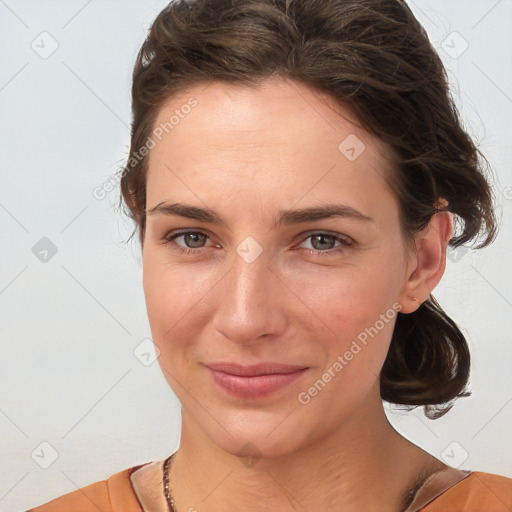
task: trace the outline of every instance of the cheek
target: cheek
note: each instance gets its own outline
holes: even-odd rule
[[[167,349],[166,339],[172,339],[174,332],[178,332],[182,324],[186,323],[190,326],[191,320],[200,308],[199,300],[206,292],[204,281],[197,279],[191,279],[190,273],[169,264],[162,260],[162,254],[153,254],[149,251],[144,255],[143,266],[143,285],[148,317],[154,341],[163,352]]]
[[[339,268],[331,268],[295,274],[293,288],[307,308],[302,307],[303,312],[310,313],[294,317],[300,324],[299,329],[310,333],[310,339],[314,339],[316,344],[323,347],[326,358],[325,362],[328,368],[341,358],[345,377],[336,379],[339,383],[348,379],[353,387],[357,382],[363,388],[376,378],[385,360],[397,315],[401,307],[397,300],[400,283],[400,255],[396,250],[369,257],[355,264]]]
[[[315,327],[319,320],[330,330],[331,334],[341,339],[357,335],[359,331],[371,326],[378,320],[380,316],[393,306],[398,295],[398,275],[389,267],[386,272],[381,260],[375,257],[375,261],[368,261],[364,264],[346,266],[342,268],[306,269],[300,272],[290,272],[285,281],[290,284],[290,288],[301,302],[307,307],[302,310],[312,313],[304,317],[304,324],[314,316],[317,320]]]
[[[148,318],[154,343],[160,352],[158,361],[169,383],[178,396],[179,391],[174,381],[169,379],[172,374],[181,383],[193,379],[193,371],[198,361],[204,357],[205,346],[200,342],[204,337],[202,332],[208,329],[217,306],[214,300],[215,295],[222,286],[222,281],[225,270],[217,268],[212,268],[211,264],[194,263],[177,265],[159,248],[149,248],[143,259],[143,284]]]
[[[187,397],[182,395],[183,386],[187,390],[191,385],[190,381],[194,346],[192,342],[194,338],[191,331],[192,326],[204,325],[199,316],[200,306],[196,302],[205,294],[205,290],[197,290],[199,279],[191,280],[189,276],[179,271],[147,253],[144,258],[143,267],[143,284],[148,318],[153,342],[158,352],[158,363],[167,382],[180,401],[187,400]]]
[[[325,366],[316,369],[310,380],[306,382],[299,396],[299,402],[313,407],[311,416],[321,416],[327,428],[338,426],[340,421],[351,413],[364,398],[378,383],[379,375],[387,355],[396,317],[401,305],[393,301],[392,284],[386,279],[378,280],[371,272],[365,277],[355,271],[353,276],[346,274],[324,286],[322,294],[316,294],[310,304],[330,328],[319,336],[319,331],[305,324],[301,327],[309,330],[318,350],[320,346],[325,354]]]

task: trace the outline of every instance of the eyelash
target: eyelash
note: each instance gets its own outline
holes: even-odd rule
[[[340,245],[332,249],[324,251],[313,249],[300,249],[313,256],[318,257],[340,253],[347,248],[354,245],[353,241],[346,237],[342,237],[332,233],[320,231],[309,233],[307,237],[303,239],[301,243],[313,237],[323,235],[321,236],[332,237],[337,242],[341,243]],[[198,254],[204,247],[193,249],[180,246],[172,242],[176,239],[187,234],[200,234],[208,237],[207,233],[195,230],[183,230],[169,233],[162,239],[164,245],[171,246],[173,250],[181,254]]]

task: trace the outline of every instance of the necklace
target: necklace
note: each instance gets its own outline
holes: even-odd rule
[[[176,453],[175,452],[164,460],[163,471],[164,495],[166,499],[168,507],[168,512],[176,512],[175,503],[171,491],[169,483],[170,465]],[[442,471],[436,471],[429,475],[421,475],[418,484],[412,489],[411,489],[407,495],[406,503],[407,505],[403,512],[409,512],[411,509],[411,505],[414,500],[420,493],[419,491],[425,488],[433,476],[438,476],[436,475]],[[470,472],[466,472],[466,476]]]
[[[166,459],[164,463],[163,471],[164,493],[167,503],[169,512],[176,512],[174,500],[172,496],[169,484],[169,472],[170,464],[176,453],[174,453]]]

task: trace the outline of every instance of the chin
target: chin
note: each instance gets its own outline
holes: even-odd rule
[[[267,459],[274,459],[288,455],[296,451],[300,447],[293,443],[284,443],[282,439],[278,439],[277,442],[271,442],[263,436],[261,438],[244,436],[244,438],[236,439],[232,439],[224,445],[218,447],[233,455],[239,457],[242,463],[248,467],[254,467],[260,460]]]
[[[235,423],[237,430],[228,429],[229,435],[223,430],[217,430],[214,436],[210,436],[211,440],[223,451],[246,460],[245,465],[250,468],[260,459],[271,459],[286,456],[299,450],[310,444],[312,440],[304,437],[306,433],[303,426],[297,425],[291,428],[290,424],[284,425],[283,415],[271,422],[267,421],[263,422],[253,418],[251,421]]]

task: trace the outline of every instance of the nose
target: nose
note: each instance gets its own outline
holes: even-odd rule
[[[265,336],[268,338],[277,336],[286,329],[286,316],[282,300],[285,296],[284,287],[278,277],[278,272],[271,267],[267,258],[262,254],[256,260],[249,263],[235,253],[231,268],[219,284],[216,304],[217,308],[214,314],[214,328],[228,339],[239,344],[249,344],[256,341]]]

